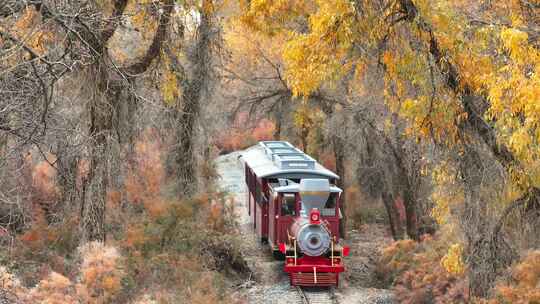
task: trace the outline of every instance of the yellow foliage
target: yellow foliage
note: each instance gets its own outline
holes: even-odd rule
[[[307,96],[320,87],[323,82],[333,79],[348,72],[346,67],[347,55],[352,45],[353,39],[354,9],[349,1],[341,0],[326,1],[316,0],[318,10],[309,17],[310,34],[291,34],[283,53],[283,57],[286,64],[286,79],[295,96]]]
[[[459,275],[463,273],[465,268],[462,258],[463,253],[463,249],[461,244],[452,244],[448,250],[447,254],[442,258],[441,263],[444,268],[448,272],[455,275]]]
[[[239,2],[243,13],[240,20],[251,28],[269,35],[273,35],[284,30],[284,23],[286,23],[305,13],[309,7],[310,1],[306,0],[255,0],[249,1],[243,0]]]
[[[177,74],[168,67],[165,67],[165,71],[163,73],[162,80],[160,86],[160,88],[165,104],[171,107],[175,106],[179,100],[179,98],[182,94],[181,87],[179,83]]]
[[[464,193],[459,184],[455,179],[456,174],[455,169],[448,163],[442,163],[433,169],[432,176],[434,187],[431,197],[435,205],[432,210],[431,214],[438,224],[443,225],[451,222],[452,215],[451,211],[464,203]]]
[[[130,15],[131,21],[134,27],[140,31],[145,39],[152,39],[159,25],[155,17],[150,12],[153,8],[153,0],[138,0],[136,1],[129,1],[126,10],[127,14]]]
[[[497,73],[484,81],[491,104],[487,113],[488,118],[497,120],[496,127],[500,141],[509,147],[525,168],[531,168],[531,170],[521,171],[522,177],[512,180],[523,189],[536,182],[538,175],[534,168],[538,167],[537,160],[540,156],[540,73],[540,50],[528,44],[528,33],[512,28],[507,28],[500,31],[500,49],[509,53],[508,59],[500,64]]]
[[[528,34],[519,30],[511,28],[501,30],[501,39],[505,48],[510,51],[513,58],[518,58],[521,53],[523,52],[523,48],[527,46]]]

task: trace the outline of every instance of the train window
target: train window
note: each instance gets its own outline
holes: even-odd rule
[[[293,193],[284,193],[283,195],[283,199],[281,205],[281,215],[290,215],[294,216],[296,213],[296,203],[295,194]]]
[[[325,216],[335,216],[335,209],[337,201],[338,193],[330,193],[329,197],[322,211],[322,215]]]

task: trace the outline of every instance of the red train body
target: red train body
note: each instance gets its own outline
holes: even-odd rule
[[[345,270],[342,258],[347,255],[349,250],[339,244],[340,238],[339,232],[340,214],[339,204],[342,191],[333,184],[339,178],[336,174],[323,167],[310,157],[286,142],[278,141],[266,141],[246,150],[242,156],[245,167],[245,179],[248,190],[248,210],[256,235],[262,242],[267,243],[276,258],[285,260],[284,271],[288,273],[291,285],[298,286],[337,286],[339,282],[339,274]]]

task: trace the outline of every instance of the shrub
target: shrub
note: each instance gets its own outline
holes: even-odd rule
[[[67,278],[55,272],[51,272],[47,278],[43,280],[34,288],[30,292],[25,300],[29,303],[65,304],[76,304],[80,303],[77,298],[74,284]]]
[[[90,303],[106,303],[114,300],[120,291],[121,287],[121,281],[124,275],[122,264],[122,259],[116,248],[110,246],[106,246],[102,243],[98,242],[90,242],[79,249],[82,260],[80,271],[79,283],[77,286],[77,291],[80,297]]]
[[[232,278],[250,271],[240,252],[234,219],[234,204],[225,194],[212,191],[184,201],[176,199],[177,195],[162,186],[171,183],[165,173],[163,146],[145,137],[135,145],[133,157],[129,162],[123,184],[110,188],[107,194],[107,232],[113,234],[107,245],[95,242],[78,247],[78,215],[74,212],[66,214],[61,220],[49,221],[45,211],[39,204],[34,204],[33,220],[30,226],[15,239],[12,252],[6,258],[11,269],[15,269],[20,282],[4,268],[0,268],[0,303],[8,293],[22,303],[198,303],[230,302],[228,287]],[[35,183],[37,195],[30,198],[47,197],[46,193],[55,193],[47,165],[32,177],[40,183]],[[85,164],[81,162],[79,176],[87,174]],[[0,249],[0,261],[4,262],[4,252]],[[22,285],[36,287],[28,289]]]
[[[468,283],[465,277],[460,274],[448,272],[443,265],[442,260],[450,261],[449,255],[444,259],[443,253],[448,251],[448,247],[444,242],[427,236],[423,242],[418,243],[411,240],[405,240],[397,241],[384,249],[377,270],[378,275],[388,284],[393,285],[399,303],[411,304],[432,303],[468,303]],[[453,258],[456,251],[454,246],[449,252]]]
[[[21,284],[19,280],[12,274],[8,271],[6,267],[2,266],[0,266],[0,289],[2,289],[11,292],[15,294],[19,293],[19,291],[24,289]]]
[[[536,250],[531,252],[519,263],[511,270],[511,280],[507,283],[498,285],[495,289],[495,298],[488,303],[497,303],[504,304],[508,303],[523,304],[540,303],[540,250]]]

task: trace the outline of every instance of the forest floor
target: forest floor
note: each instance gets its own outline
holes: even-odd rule
[[[234,197],[234,206],[240,235],[243,240],[242,251],[253,273],[251,278],[239,286],[237,291],[238,297],[244,299],[245,303],[264,304],[291,303],[298,302],[298,295],[295,289],[290,287],[288,278],[283,269],[283,262],[274,260],[267,245],[263,245],[257,241],[248,214],[246,200],[247,196],[242,165],[239,160],[240,152],[235,152],[219,157],[216,162],[218,172],[220,176],[219,186]],[[375,275],[375,264],[381,248],[391,240],[384,226],[377,224],[367,224],[356,230],[348,230],[348,239],[344,242],[351,247],[351,256],[345,259],[346,271],[340,278],[340,285],[334,293],[339,303],[364,304],[376,303],[383,304],[395,302],[391,291],[377,288],[379,284]]]

